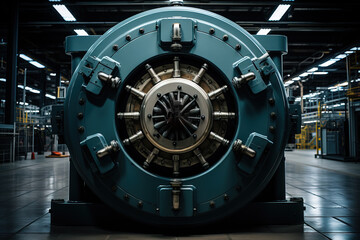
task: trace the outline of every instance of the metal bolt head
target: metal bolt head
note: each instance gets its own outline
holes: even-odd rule
[[[78,119],[83,119],[83,113],[81,112],[80,111],[77,115]]]
[[[209,206],[212,208],[216,207],[215,206],[215,202],[214,201],[210,201]]]
[[[276,113],[275,112],[271,112],[270,115],[271,118],[274,119],[276,118]]]
[[[275,132],[275,127],[274,126],[270,126],[269,129],[270,132],[273,133]]]
[[[182,88],[179,84],[177,87],[178,90],[181,90]]]
[[[153,115],[149,114],[146,116],[150,119],[153,117],[151,116]]]
[[[198,137],[196,136],[198,135],[194,134],[192,136],[194,139]]]
[[[229,39],[228,35],[225,34],[223,37],[223,41],[227,41]]]
[[[201,115],[201,119],[204,120],[205,119],[205,115]]]
[[[116,43],[114,46],[113,44],[113,50],[116,51],[120,48],[119,47]]]
[[[126,40],[129,41],[131,40],[131,36],[130,35],[126,35]]]
[[[161,93],[157,93],[157,97],[161,98],[159,97],[161,97]]]
[[[139,31],[140,34],[143,34],[145,30],[143,29],[145,28],[140,28]]]
[[[269,104],[273,105],[275,102],[274,98],[269,98],[268,102],[269,100]]]
[[[197,99],[198,95],[196,94],[194,94],[193,97],[195,99]]]
[[[85,101],[84,98],[80,98],[79,100],[79,104],[82,105],[84,105]]]
[[[241,48],[241,45],[240,44],[236,44],[235,48],[238,52]]]
[[[143,207],[143,202],[141,201],[138,202],[138,207],[141,208]]]
[[[78,129],[79,134],[80,133],[83,133],[85,129],[83,126],[80,126]]]
[[[210,28],[209,31],[210,34],[214,34],[215,33],[215,29],[214,28]]]
[[[178,144],[175,142],[173,142],[173,146],[176,146]]]

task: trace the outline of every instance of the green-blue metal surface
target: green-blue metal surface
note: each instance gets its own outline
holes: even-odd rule
[[[76,69],[71,80],[65,105],[65,136],[75,167],[90,189],[105,203],[115,210],[136,220],[154,224],[175,225],[200,224],[218,220],[239,210],[256,197],[270,180],[281,161],[288,135],[289,121],[288,104],[280,74],[271,58],[266,63],[274,69],[262,83],[266,86],[262,91],[254,91],[250,88],[234,89],[231,80],[240,74],[233,64],[246,56],[252,59],[260,58],[266,52],[256,39],[238,25],[219,15],[199,9],[184,7],[165,7],[144,12],[127,19],[110,29],[91,46]],[[242,159],[229,148],[217,163],[202,173],[195,176],[179,179],[184,186],[191,186],[187,194],[194,197],[194,202],[186,207],[183,214],[161,208],[167,208],[172,205],[163,199],[159,200],[159,186],[168,185],[172,179],[155,175],[145,170],[132,159],[121,143],[119,152],[111,156],[115,166],[110,170],[92,171],[88,161],[98,161],[95,154],[89,159],[82,149],[81,144],[90,135],[101,134],[108,144],[113,140],[122,141],[117,134],[115,105],[120,101],[126,101],[120,93],[127,84],[127,78],[132,71],[155,57],[168,54],[180,56],[184,54],[201,58],[217,67],[226,79],[229,90],[234,94],[237,114],[237,125],[234,138],[230,139],[231,144],[237,139],[242,139],[245,143],[249,137],[257,134],[264,136],[272,143],[260,157],[251,174],[245,174],[238,164]],[[123,80],[117,91],[104,87],[97,95],[86,90],[87,86],[80,69],[85,68],[86,60],[92,57],[100,58],[109,57],[121,65],[119,76]],[[181,16],[181,19],[189,19],[197,25],[193,33],[196,40],[192,46],[175,53],[159,44],[159,32],[162,28],[156,24],[165,18],[167,22],[180,20],[173,16]],[[272,38],[267,43],[265,38],[261,40],[270,46],[279,44]],[[85,114],[83,119],[76,118],[79,112]],[[216,29],[214,34],[209,33],[210,28]],[[276,118],[269,117],[271,112],[276,114]],[[237,44],[241,44],[241,50],[236,49]],[[80,126],[84,127],[84,131],[78,131]],[[223,40],[224,35],[228,35],[228,40]],[[139,32],[140,27],[144,29],[144,33]],[[131,40],[126,39],[127,34],[131,36]],[[68,49],[77,50],[68,45]],[[276,130],[270,132],[270,126]],[[165,216],[159,212],[166,212]],[[116,44],[118,48],[112,48]]]

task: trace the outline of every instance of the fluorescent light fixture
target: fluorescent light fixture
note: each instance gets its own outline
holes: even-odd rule
[[[38,94],[40,93],[40,91],[36,89],[30,88],[29,91],[33,93]]]
[[[301,74],[300,73],[299,77],[305,77],[309,75],[311,73],[305,72]]]
[[[283,84],[286,86],[288,86],[294,83],[294,81],[290,80],[286,82]]]
[[[360,47],[354,47],[349,50],[357,51],[355,50],[360,50]]]
[[[61,0],[49,0],[49,2],[61,2]]]
[[[0,78],[1,83],[2,82],[6,82],[6,79],[4,78]]]
[[[327,72],[315,72],[312,74],[317,75],[326,75],[329,73]]]
[[[299,81],[300,79],[300,77],[296,77],[291,80],[295,81]]]
[[[27,61],[31,61],[34,60],[24,54],[20,54],[19,57]]]
[[[341,59],[331,59],[319,65],[319,67],[327,67],[331,65],[340,60]]]
[[[316,67],[314,67],[310,69],[306,72],[314,72],[318,70],[318,68]]]
[[[22,85],[18,85],[19,88],[23,89],[25,87]]]
[[[334,58],[338,59],[342,59],[346,57],[348,55],[344,54],[340,54]]]
[[[355,52],[350,50],[349,51],[345,51],[345,54],[351,54]]]
[[[288,4],[280,4],[276,9],[269,19],[269,21],[279,21],[290,7],[292,5]]]
[[[78,34],[76,35],[83,36],[88,36],[88,33],[83,29],[74,29],[74,31]]]
[[[50,73],[50,76],[56,76],[56,73]]]
[[[44,95],[48,98],[52,99],[56,99],[57,98],[53,95],[47,93]]]
[[[45,68],[45,66],[36,61],[30,61],[29,63],[33,65],[38,68]]]
[[[271,30],[272,29],[266,28],[263,29],[263,28],[259,30],[256,35],[267,35]]]
[[[347,86],[348,84],[348,82],[344,82],[337,85],[338,86],[342,86],[340,87],[344,86]]]
[[[61,4],[56,4],[58,5],[53,5],[53,6],[58,13],[62,16],[65,21],[76,21],[75,17],[71,14],[71,12],[67,9],[65,5]]]

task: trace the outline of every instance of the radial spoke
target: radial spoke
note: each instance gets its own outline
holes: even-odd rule
[[[119,112],[118,114],[117,112],[117,117],[120,119],[132,119],[136,120],[139,119],[140,115],[140,112],[124,112],[126,113]]]
[[[159,122],[154,124],[154,128],[157,129],[161,128],[162,127],[166,124],[166,121],[161,121]]]
[[[224,119],[233,118],[235,117],[235,113],[233,112],[214,112],[213,114],[214,120],[219,120]]]
[[[199,71],[198,74],[194,77],[193,82],[197,83],[198,84],[201,80],[201,79],[205,73],[208,68],[208,66],[205,62],[202,67]]]
[[[152,80],[154,84],[156,84],[161,81],[160,77],[157,75],[151,66],[152,65],[146,64],[145,67],[151,77]]]
[[[128,90],[129,92],[137,97],[141,100],[143,100],[143,99],[146,95],[147,94],[137,89],[132,87],[129,85],[127,85],[126,88],[127,92]]]
[[[182,99],[181,104],[182,106],[187,103],[187,102],[190,98],[189,99],[189,95],[185,95]]]
[[[191,133],[184,123],[180,117],[179,121],[181,124],[183,128],[189,137],[190,135],[191,137]]]
[[[150,164],[157,155],[159,152],[160,151],[156,148],[154,148],[150,154],[148,156],[143,164],[144,169],[145,168],[147,168],[151,165]]]
[[[184,118],[183,117],[179,118],[183,121],[185,121],[183,122],[195,131],[199,128],[198,127],[187,120]]]
[[[225,146],[229,144],[229,140],[228,140],[213,132],[210,132],[209,137],[209,138],[218,142]]]
[[[161,108],[158,107],[154,107],[153,112],[156,113],[162,113],[162,112]]]
[[[130,145],[130,144],[142,139],[144,136],[143,132],[141,130],[139,131],[135,134],[124,140],[123,143],[126,145]]]
[[[196,99],[192,99],[180,112],[180,114],[183,114],[190,106],[191,108],[191,105],[195,103]]]
[[[208,93],[209,98],[212,100],[216,99],[215,98],[223,93],[225,93],[227,91],[227,87],[225,84],[224,86],[220,88]]]
[[[174,65],[173,76],[171,77],[175,78],[179,78],[181,77],[180,66],[179,57],[175,56],[177,57],[174,57]]]
[[[195,109],[191,109],[188,113],[190,115],[195,115],[200,114],[200,109],[198,108],[193,108]]]
[[[203,168],[207,169],[209,166],[208,162],[205,159],[200,151],[200,149],[198,148],[193,151],[194,153],[198,158],[203,167]]]
[[[152,119],[156,120],[159,119],[166,119],[166,116],[164,115],[156,115],[152,116]]]

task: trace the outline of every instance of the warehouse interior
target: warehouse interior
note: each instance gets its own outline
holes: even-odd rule
[[[145,0],[129,1],[80,1],[51,0],[47,1],[15,0],[1,8],[0,37],[0,191],[0,239],[360,239],[360,40],[359,36],[360,22],[358,15],[360,3],[355,1],[331,2],[290,0],[276,1],[214,1],[210,0],[190,1],[149,1]],[[287,48],[281,57],[283,89],[291,105],[297,105],[300,112],[297,119],[300,131],[291,135],[282,150],[285,156],[284,185],[287,200],[303,203],[303,224],[261,224],[261,219],[250,224],[231,222],[225,224],[213,223],[208,226],[166,229],[144,226],[140,223],[123,223],[108,227],[94,224],[82,226],[60,226],[52,223],[50,210],[53,199],[68,199],[74,188],[70,179],[74,169],[69,160],[72,156],[59,131],[62,125],[55,125],[57,106],[64,104],[66,96],[72,89],[73,74],[79,62],[74,63],[75,55],[71,56],[66,48],[66,37],[102,35],[121,22],[146,11],[168,7],[178,7],[178,5],[210,11],[226,18],[256,37],[262,36],[282,35],[287,37]],[[216,55],[218,50],[210,48],[205,50]],[[277,11],[281,16],[274,16]]]

